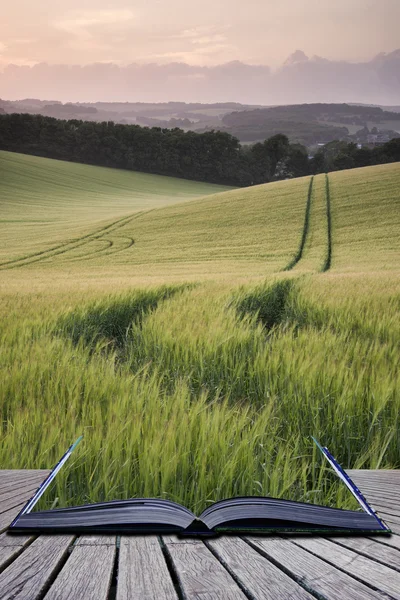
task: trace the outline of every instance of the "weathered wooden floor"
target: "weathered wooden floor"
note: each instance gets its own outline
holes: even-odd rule
[[[400,599],[400,471],[349,471],[356,483],[395,533],[390,537],[369,538],[277,537],[223,537],[208,541],[184,540],[173,537],[122,537],[118,540],[113,536],[57,536],[21,537],[9,536],[4,531],[10,522],[46,475],[47,471],[0,471],[0,539],[0,599],[19,600],[115,600],[212,599],[235,600],[244,599],[299,600],[312,598],[338,600]]]

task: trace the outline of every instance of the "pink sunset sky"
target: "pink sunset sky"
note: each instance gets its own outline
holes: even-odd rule
[[[310,55],[320,55],[332,60],[363,61],[380,52],[389,52],[399,47],[400,0],[394,0],[218,0],[204,0],[197,2],[186,0],[137,0],[130,2],[123,0],[66,0],[62,2],[55,0],[14,0],[3,3],[0,25],[0,69],[8,64],[29,65],[44,62],[51,64],[88,64],[98,62],[111,62],[121,65],[132,63],[157,63],[184,62],[191,65],[214,65],[236,60],[252,64],[266,64],[276,67],[295,49],[300,48]]]

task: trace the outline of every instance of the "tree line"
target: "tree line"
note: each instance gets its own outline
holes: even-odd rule
[[[61,120],[46,116],[14,113],[0,115],[0,149],[75,162],[125,169],[235,186],[248,186],[291,177],[400,160],[400,139],[394,140],[371,150],[367,148],[358,149],[356,145],[343,142],[331,142],[310,158],[306,148],[299,144],[291,144],[285,135],[277,134],[262,142],[249,146],[241,145],[238,139],[228,133],[220,131],[208,131],[203,133],[185,132],[180,129],[147,128],[136,125],[124,125],[111,122],[90,122],[78,120]]]

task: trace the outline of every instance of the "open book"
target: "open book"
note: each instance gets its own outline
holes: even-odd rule
[[[161,499],[143,498],[106,502],[73,507],[31,512],[32,508],[76,447],[78,440],[66,453],[24,508],[9,527],[9,532],[22,533],[70,533],[159,534],[174,533],[184,535],[214,535],[222,533],[263,533],[281,531],[297,532],[350,533],[391,533],[388,528],[369,505],[359,490],[332,456],[327,449],[319,447],[330,464],[358,501],[363,511],[344,510],[299,502],[265,497],[237,497],[216,502],[205,510],[198,517],[188,509],[174,502]]]

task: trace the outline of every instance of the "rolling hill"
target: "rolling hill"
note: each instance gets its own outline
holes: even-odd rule
[[[32,252],[40,252],[53,244],[91,232],[97,224],[106,226],[111,221],[127,215],[173,203],[187,201],[226,189],[222,186],[202,183],[173,178],[91,166],[0,151],[0,198],[1,206],[0,229],[0,262]]]
[[[58,481],[54,494],[64,504],[143,495],[167,497],[199,510],[211,501],[234,495],[262,494],[349,507],[349,499],[330,478],[311,446],[310,435],[317,436],[347,468],[400,467],[398,436],[400,429],[400,387],[399,362],[400,167],[393,164],[302,178],[232,191],[184,181],[1,153],[2,242],[0,272],[0,409],[3,419],[0,465],[4,468],[50,467],[78,434],[85,430],[85,451]]]
[[[325,270],[328,250],[327,184],[330,198],[331,241],[329,268],[335,271],[390,269],[396,267],[400,249],[398,234],[400,170],[398,164],[385,165],[317,176],[312,181],[308,177],[214,194],[223,187],[175,179],[87,166],[9,153],[0,153],[3,175],[1,183],[2,205],[2,236],[0,268],[3,272],[12,270],[15,278],[20,267],[53,271],[53,277],[93,277],[97,272],[112,278],[128,276],[144,283],[147,277],[170,279],[238,278],[259,277],[289,268],[305,272]],[[304,247],[300,258],[291,266],[292,259],[297,253],[303,235]],[[306,232],[304,222],[309,191],[309,221]],[[186,202],[201,195],[205,197]]]

